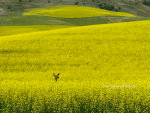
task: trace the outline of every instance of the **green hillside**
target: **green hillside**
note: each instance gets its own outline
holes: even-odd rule
[[[148,0],[0,0],[0,15],[4,15],[15,14],[13,13],[21,14],[21,13],[30,9],[46,7],[52,6],[65,5],[72,5],[89,6],[94,7],[107,9],[108,10],[126,12],[134,15],[141,16],[149,16],[150,14],[150,9],[149,2],[143,2],[146,1],[150,1]]]

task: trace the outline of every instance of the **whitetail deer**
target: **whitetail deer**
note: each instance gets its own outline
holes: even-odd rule
[[[60,74],[59,73],[56,75],[53,73],[54,76],[57,83],[57,79],[58,79]]]

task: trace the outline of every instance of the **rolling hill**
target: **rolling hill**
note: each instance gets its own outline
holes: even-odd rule
[[[150,108],[149,100],[150,80],[149,74],[150,74],[149,56],[150,44],[150,20],[146,21],[140,21],[132,22],[116,23],[101,25],[95,25],[83,26],[42,31],[19,34],[8,35],[4,36],[0,36],[0,103],[1,105],[0,110],[2,112],[63,112],[98,112],[116,112],[120,111],[125,112],[149,112]],[[60,78],[57,84],[54,80],[53,73],[60,73]]]

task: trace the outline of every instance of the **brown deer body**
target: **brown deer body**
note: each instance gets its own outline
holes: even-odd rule
[[[53,72],[53,76],[54,75],[56,81],[56,83],[59,78],[59,76],[60,74],[55,75]]]

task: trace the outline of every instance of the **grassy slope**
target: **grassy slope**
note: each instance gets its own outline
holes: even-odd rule
[[[49,30],[59,29],[64,28],[71,27],[73,26],[58,25],[31,25],[33,26],[29,25],[31,26],[1,26],[0,29],[1,33],[0,31],[0,36],[9,35],[20,34],[32,32],[36,32],[40,31]]]
[[[7,109],[9,111],[21,111],[52,112],[60,110],[60,111],[67,112],[76,110],[78,112],[84,111],[91,112],[117,112],[118,110],[124,112],[149,112],[150,104],[148,104],[149,98],[148,96],[150,87],[149,79],[150,67],[149,63],[150,61],[149,57],[150,41],[150,21],[143,21],[139,22],[135,22],[101,25],[86,26],[73,28],[67,28],[63,29],[22,34],[7,36],[0,36],[0,64],[1,98],[0,102],[4,111]],[[103,85],[136,85],[136,88],[104,88]],[[52,73],[61,73],[59,82],[55,84],[53,81],[53,77]],[[8,109],[5,105],[12,107],[14,109]]]
[[[149,17],[150,15],[150,6],[145,5],[137,3],[135,4],[131,4],[133,3],[129,4],[125,3],[122,7],[123,7],[123,10],[122,11],[126,12],[130,12],[131,14],[136,15],[147,17]]]
[[[70,19],[64,18],[56,18],[52,17],[40,16],[4,16],[0,18],[0,25],[3,26],[14,26],[19,25],[17,26],[22,25],[77,25],[75,26],[81,25],[85,25],[98,24],[102,24],[109,23],[108,19],[104,17],[99,17],[83,18],[77,18],[79,19],[74,18]]]

